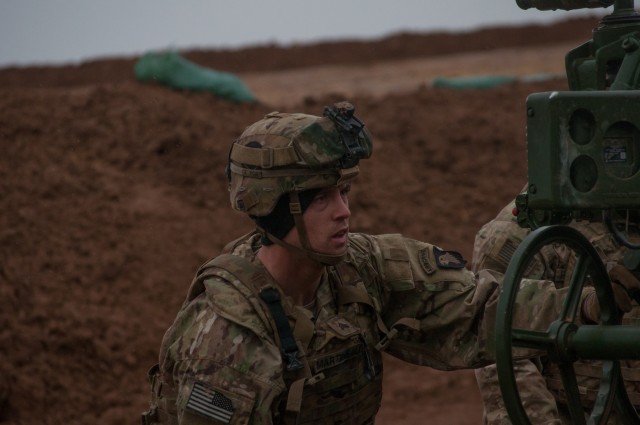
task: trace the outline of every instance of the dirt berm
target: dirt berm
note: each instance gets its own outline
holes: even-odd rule
[[[240,75],[262,100],[259,104],[232,104],[203,93],[188,93],[136,82],[132,69],[137,57],[113,58],[63,66],[0,68],[0,374],[1,422],[9,424],[134,424],[148,404],[147,369],[156,361],[160,341],[183,300],[193,274],[201,263],[218,253],[225,242],[249,230],[252,223],[230,209],[223,170],[230,142],[250,123],[275,110],[321,114],[323,106],[345,98],[351,100],[376,139],[373,157],[362,164],[362,173],[352,192],[352,230],[377,233],[397,232],[461,252],[470,260],[474,235],[523,186],[526,176],[524,104],[530,92],[567,89],[563,77],[536,83],[519,82],[482,90],[454,90],[431,87],[434,77],[485,74],[562,74],[564,53],[590,38],[596,18],[563,22],[548,26],[504,27],[464,33],[400,34],[378,40],[337,42],[289,46],[258,46],[241,50],[181,52],[194,63]],[[378,424],[448,424],[480,424],[482,408],[472,371],[439,372],[386,358],[385,391]]]

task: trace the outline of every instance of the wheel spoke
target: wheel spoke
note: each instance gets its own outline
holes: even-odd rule
[[[573,368],[572,363],[562,363],[558,364],[567,400],[567,404],[573,424],[580,425],[586,425],[584,414],[584,410],[581,403],[577,380]]]
[[[569,291],[567,295],[559,318],[564,321],[573,321],[576,317],[581,299],[581,294],[584,280],[586,277],[587,271],[591,261],[590,257],[578,251],[575,265],[569,286]]]

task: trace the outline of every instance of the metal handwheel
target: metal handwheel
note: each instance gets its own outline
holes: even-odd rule
[[[569,412],[574,424],[606,424],[615,400],[616,411],[626,424],[639,424],[640,420],[626,393],[621,374],[619,359],[640,359],[640,328],[620,325],[621,318],[614,300],[613,290],[605,267],[591,243],[577,230],[564,226],[546,226],[531,232],[517,248],[506,271],[498,305],[496,321],[496,361],[501,390],[512,423],[526,425],[530,423],[519,394],[513,369],[513,348],[519,347],[536,350],[558,365],[567,399]],[[557,319],[551,322],[546,331],[513,328],[514,313],[520,283],[528,266],[541,248],[552,243],[561,243],[572,249],[576,256],[576,263],[562,308]],[[573,364],[577,359],[592,360],[602,360],[602,375],[595,403],[589,418],[585,418]],[[582,325],[574,320],[580,314],[582,289],[588,276],[593,283],[601,310],[601,323],[597,325]]]

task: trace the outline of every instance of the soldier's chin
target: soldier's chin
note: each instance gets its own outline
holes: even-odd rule
[[[336,253],[335,255],[342,256],[344,256],[347,252],[349,248],[349,241],[347,238],[347,240]]]
[[[337,246],[332,246],[331,248],[317,249],[313,249],[312,251],[319,255],[330,257],[342,257],[347,253],[349,246],[348,242]]]
[[[349,236],[348,232],[344,232],[346,233],[341,233],[333,236],[330,240],[331,249],[336,250],[340,252],[345,253],[348,248],[349,244]]]

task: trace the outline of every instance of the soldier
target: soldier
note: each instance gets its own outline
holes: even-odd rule
[[[483,317],[494,317],[499,281],[489,270],[474,274],[466,269],[461,254],[397,235],[368,235],[349,232],[348,191],[359,170],[359,161],[372,155],[372,137],[349,103],[342,102],[324,110],[324,117],[273,112],[246,128],[230,149],[227,171],[232,208],[250,215],[257,230],[228,244],[219,256],[204,264],[196,274],[181,310],[163,338],[158,365],[151,369],[152,408],[143,415],[143,423],[356,424],[372,424],[381,402],[382,350],[408,362],[444,370],[484,366],[492,360],[492,323]],[[556,293],[551,282],[530,282],[539,288],[527,305],[535,303],[544,311],[554,309]],[[525,311],[521,320],[536,324],[536,318]]]
[[[543,358],[531,360],[523,359],[514,362],[514,372],[523,404],[532,424],[571,424],[562,383],[557,366]],[[472,270],[490,269],[504,272],[517,246],[530,231],[519,226],[513,213],[515,206],[514,200],[502,210],[495,219],[483,226],[476,236],[472,264]],[[618,242],[603,223],[592,223],[584,221],[572,221],[570,226],[581,232],[593,245],[607,267],[612,281],[632,290],[640,287],[640,282],[627,268],[625,264],[634,269],[635,275],[640,275],[637,259],[633,260],[632,253]],[[558,288],[568,286],[575,261],[572,251],[560,244],[544,247],[527,270],[527,278],[552,280]],[[500,391],[496,366],[492,365],[474,371],[483,398],[485,414],[484,423],[491,425],[511,425]],[[593,406],[600,382],[601,368],[598,362],[581,361],[573,364],[587,417]],[[636,361],[622,361],[622,370],[627,391],[637,409],[640,405],[640,363]],[[626,313],[623,319],[624,324],[640,325],[640,306],[626,297],[619,285],[613,285],[618,307]],[[639,223],[635,222],[627,227],[633,240],[640,240]],[[618,423],[615,414],[610,417],[609,424]]]

